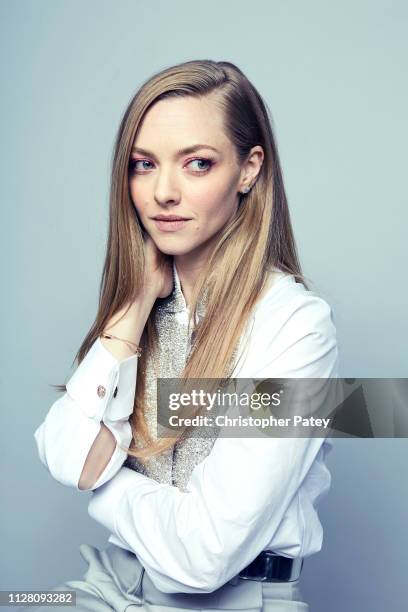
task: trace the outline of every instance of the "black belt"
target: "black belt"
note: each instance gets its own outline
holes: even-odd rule
[[[284,581],[284,582],[297,580],[300,576],[304,560],[302,557],[294,558],[283,557],[271,551],[262,551],[255,559],[236,576],[230,582],[233,584],[237,584],[239,578],[244,579],[263,581]]]

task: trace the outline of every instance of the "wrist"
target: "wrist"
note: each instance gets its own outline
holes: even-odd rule
[[[109,320],[103,331],[105,333],[115,335],[127,340],[137,345],[139,344],[141,336],[147,320],[156,300],[154,293],[148,293],[144,292],[136,297],[132,303],[125,306]],[[107,340],[107,342],[114,342],[114,340]]]

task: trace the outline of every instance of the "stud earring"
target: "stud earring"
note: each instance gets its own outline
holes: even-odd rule
[[[251,186],[247,186],[245,187],[241,190],[240,191],[241,194],[246,194],[251,190]]]

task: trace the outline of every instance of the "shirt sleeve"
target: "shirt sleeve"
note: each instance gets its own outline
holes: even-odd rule
[[[109,480],[119,470],[127,456],[126,452],[119,448],[118,444],[129,447],[132,437],[131,427],[128,419],[133,410],[137,371],[137,354],[119,362],[106,348],[98,337],[67,383],[67,391],[53,403],[44,420],[34,433],[40,459],[54,478],[62,484],[75,487],[79,491],[86,491],[90,489],[79,489],[78,484],[89,451],[100,430],[102,420],[115,437],[117,445],[107,465],[91,489],[95,489]]]
[[[247,566],[270,542],[320,449],[325,438],[236,438],[218,437],[209,455],[194,468],[185,491],[157,481],[124,466],[113,479],[93,493],[88,509],[90,516],[104,525],[123,546],[136,554],[156,587],[166,593],[204,593],[216,590]],[[258,370],[253,372],[253,377],[292,377],[329,378],[337,376],[337,353],[336,334],[329,305],[320,298],[309,297],[294,302],[285,315],[285,322],[278,333],[269,334],[270,320],[267,310],[259,315],[257,327],[252,336],[248,359],[258,363]]]

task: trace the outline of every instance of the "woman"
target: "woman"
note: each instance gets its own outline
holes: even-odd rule
[[[108,547],[102,551],[84,543],[79,550],[89,565],[83,580],[68,581],[54,590],[75,590],[77,610],[124,610],[132,604],[146,610],[211,609],[256,610],[308,610],[298,587],[303,559],[321,549],[322,528],[316,513],[316,501],[329,488],[330,476],[324,461],[329,445],[323,438],[272,438],[200,436],[185,428],[177,438],[157,436],[157,378],[329,378],[338,376],[338,353],[330,306],[307,288],[298,262],[277,148],[266,108],[257,90],[234,64],[204,60],[187,62],[165,69],[145,82],[126,109],[117,137],[112,169],[109,233],[98,314],[78,353],[78,367],[34,434],[41,459],[54,478],[81,491],[93,491],[88,513],[111,531]]]

